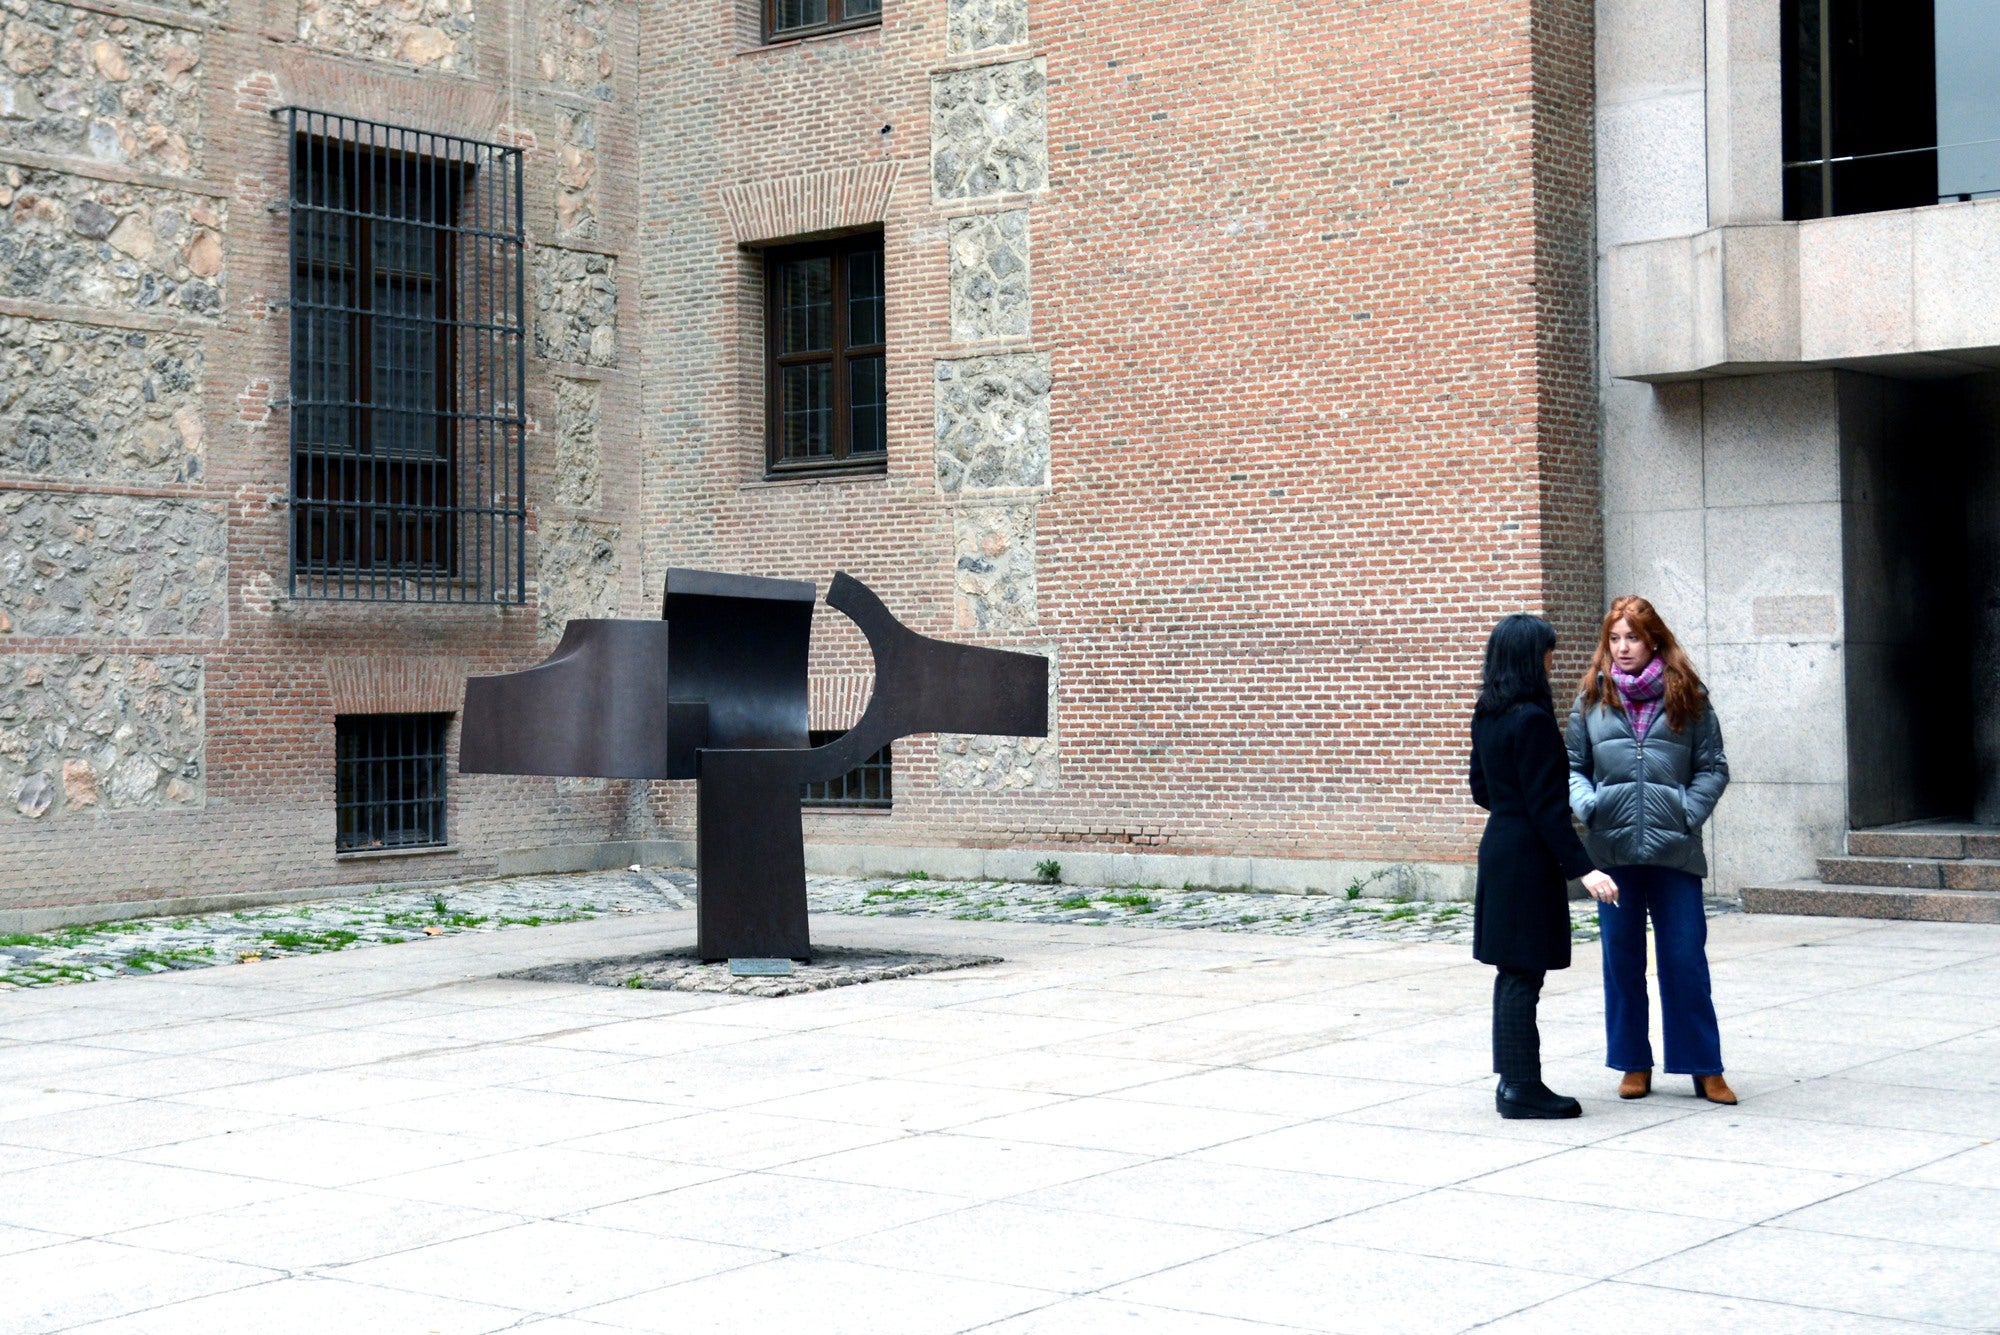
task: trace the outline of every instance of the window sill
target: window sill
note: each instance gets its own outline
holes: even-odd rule
[[[776,475],[737,484],[739,490],[812,486],[823,484],[842,485],[885,481],[889,475],[886,468],[864,469]]]
[[[848,37],[863,33],[879,33],[883,25],[879,16],[872,16],[865,20],[833,27],[773,36],[755,45],[741,48],[735,53],[738,58],[817,42]]]
[[[361,849],[338,852],[334,855],[337,863],[355,862],[405,858],[459,853],[461,849],[456,845],[439,845],[392,849]]]

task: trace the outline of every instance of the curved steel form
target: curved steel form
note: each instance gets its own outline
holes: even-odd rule
[[[861,719],[837,740],[817,749],[807,745],[807,667],[814,587],[806,583],[674,568],[667,573],[662,621],[572,620],[551,658],[524,672],[468,679],[460,751],[461,772],[697,780],[698,949],[703,959],[810,957],[799,797],[803,783],[838,778],[888,742],[914,733],[940,731],[1046,737],[1048,663],[1040,656],[952,643],[920,635],[901,624],[872,591],[844,572],[836,574],[826,600],[863,630],[875,661],[875,690]]]

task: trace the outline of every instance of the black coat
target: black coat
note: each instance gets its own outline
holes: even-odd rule
[[[1566,881],[1594,870],[1592,862],[1571,826],[1568,798],[1568,766],[1564,743],[1552,712],[1537,704],[1519,704],[1499,715],[1474,717],[1469,777],[1472,799],[1491,813],[1479,847],[1473,954],[1484,964],[1523,969],[1561,969],[1572,962]]]

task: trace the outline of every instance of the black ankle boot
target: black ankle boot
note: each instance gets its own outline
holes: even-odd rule
[[[1496,1090],[1496,1105],[1500,1116],[1506,1119],[1566,1119],[1580,1116],[1582,1108],[1576,1099],[1556,1094],[1539,1080],[1512,1082],[1502,1078]]]

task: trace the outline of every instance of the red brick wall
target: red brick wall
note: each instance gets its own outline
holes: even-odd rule
[[[891,843],[1138,843],[1185,851],[1457,861],[1470,857],[1480,817],[1463,795],[1463,733],[1486,628],[1505,611],[1548,610],[1572,645],[1600,598],[1588,319],[1590,8],[1574,0],[1122,6],[1035,0],[1027,50],[1047,64],[1049,187],[1031,198],[1033,348],[1052,357],[1052,478],[1036,519],[1038,626],[987,642],[1059,649],[1061,786],[1044,794],[941,792],[928,738],[898,745],[896,813],[886,818],[808,816],[808,839]],[[933,359],[977,350],[949,342],[944,219],[929,182],[928,73],[945,65],[944,4],[889,1],[881,29],[757,49],[711,5],[646,4],[641,55],[646,321],[647,586],[673,563],[826,581],[840,567],[871,583],[902,618],[930,634],[954,633],[952,521],[933,469]],[[906,164],[887,218],[891,419],[887,476],[816,484],[762,482],[759,261],[730,238],[720,192],[750,181],[883,159]],[[822,608],[817,667],[832,673],[866,666],[860,640]],[[685,826],[684,796],[659,794],[663,823]]]

